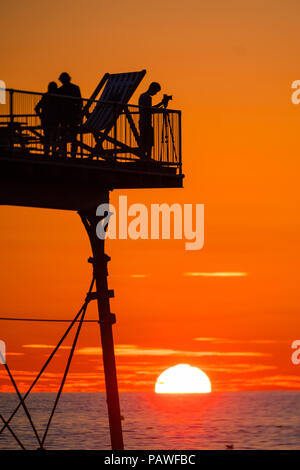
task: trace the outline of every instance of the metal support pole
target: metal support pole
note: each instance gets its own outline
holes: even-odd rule
[[[14,106],[14,91],[15,90],[11,89],[9,91],[9,109],[10,119],[10,123],[13,124],[14,120],[14,114],[13,110]]]
[[[179,174],[182,175],[182,118],[181,111],[179,111],[178,114],[178,120],[179,130],[178,128],[179,134]]]
[[[110,311],[110,299],[113,293],[108,288],[107,277],[108,273],[107,268],[107,264],[110,259],[104,252],[104,240],[99,239],[96,234],[96,227],[100,220],[96,215],[96,208],[92,211],[79,211],[79,214],[86,229],[89,237],[93,254],[92,264],[93,263],[96,288],[95,298],[97,299],[99,316],[103,359],[106,388],[108,413],[112,450],[124,450],[122,431],[120,408],[116,369],[114,347],[112,326],[115,322],[115,316]],[[107,197],[103,202],[107,203],[108,199],[108,190]]]
[[[9,147],[11,152],[13,150],[14,142],[13,144],[14,130],[13,128],[14,124],[14,115],[13,111],[14,105],[14,90],[10,89],[9,92],[9,113],[10,117],[9,132]]]

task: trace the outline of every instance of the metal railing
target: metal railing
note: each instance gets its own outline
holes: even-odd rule
[[[97,161],[114,160],[120,162],[147,160],[156,164],[156,166],[173,167],[177,169],[177,173],[181,174],[182,170],[181,153],[181,111],[162,108],[150,108],[153,131],[153,146],[151,152],[151,158],[145,158],[142,139],[139,128],[139,121],[142,108],[134,105],[127,105],[120,103],[104,102],[82,99],[82,109],[86,111],[81,117],[80,122],[76,128],[76,134],[77,150],[74,156],[78,159],[90,159]],[[2,148],[8,149],[15,155],[28,155],[45,156],[45,131],[40,118],[34,110],[44,94],[12,89],[6,89],[6,103],[0,105],[0,157]],[[59,123],[55,138],[58,151],[46,153],[48,158],[71,158],[71,138],[67,142],[63,153],[60,149],[62,124]],[[99,109],[107,119],[107,126],[103,125],[102,118],[102,128],[97,129],[97,120],[90,129],[89,124]],[[59,95],[51,95],[65,103],[70,100],[78,99]]]

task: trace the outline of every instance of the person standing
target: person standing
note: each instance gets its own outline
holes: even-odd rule
[[[61,152],[65,155],[67,151],[67,142],[71,142],[71,157],[76,158],[78,145],[76,141],[78,131],[78,127],[81,121],[81,115],[82,105],[81,92],[79,86],[71,83],[71,76],[66,72],[60,73],[59,80],[63,85],[58,90],[58,94],[62,96],[60,103],[60,122]]]
[[[44,135],[44,152],[45,156],[48,156],[50,151],[55,156],[57,145],[58,132],[59,122],[59,106],[58,97],[53,95],[58,94],[58,85],[54,82],[50,82],[48,86],[48,91],[43,95],[41,99],[36,106],[35,109],[36,114],[40,117]]]
[[[140,113],[139,121],[140,139],[140,147],[145,158],[151,158],[152,150],[154,143],[154,130],[152,124],[152,112],[151,108],[158,108],[165,105],[165,98],[160,102],[154,106],[152,106],[152,97],[158,93],[161,89],[160,84],[156,82],[152,82],[149,87],[147,91],[140,95],[139,99]]]

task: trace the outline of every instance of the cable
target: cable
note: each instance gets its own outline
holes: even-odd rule
[[[71,330],[80,315],[87,304],[88,304],[89,300],[88,294],[92,291],[95,280],[94,275],[93,277],[84,303],[63,335],[57,345],[53,350],[41,369],[39,373],[25,394],[23,400],[27,398],[32,389],[37,382],[44,371],[65,339]],[[21,406],[20,402],[10,417],[3,426],[0,431],[0,435],[1,435],[15,415]]]
[[[87,303],[86,305],[81,316],[80,322],[77,329],[72,346],[69,356],[64,374],[62,380],[56,399],[50,416],[48,421],[47,426],[42,439],[42,446],[43,446],[47,436],[51,422],[55,412],[57,406],[64,386],[67,376],[71,363],[76,346],[80,331],[82,326],[82,322],[84,318],[86,311],[87,307]]]
[[[11,428],[6,422],[2,415],[0,413],[0,418],[2,421],[6,426],[10,432],[22,449],[22,450],[26,450],[24,446],[20,440]]]
[[[39,322],[73,322],[72,319],[50,319],[30,318],[25,318],[5,317],[0,317],[0,320],[17,321]],[[87,323],[99,323],[99,320],[85,320],[82,322]],[[75,322],[79,322],[81,320],[75,320]]]
[[[34,433],[37,439],[40,446],[42,446],[42,443],[40,439],[36,429],[32,420],[31,416],[25,403],[19,391],[15,381],[13,377],[7,364],[8,363],[4,363],[4,366],[7,371],[13,385],[15,389],[21,404],[28,419],[30,423]]]

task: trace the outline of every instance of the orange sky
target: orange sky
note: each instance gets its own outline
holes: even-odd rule
[[[112,204],[120,194],[126,194],[130,202],[205,203],[205,248],[200,251],[185,251],[182,241],[108,241],[107,252],[111,255],[109,286],[115,290],[116,298],[112,300],[112,310],[118,317],[114,330],[117,352],[118,376],[121,390],[153,390],[156,377],[167,367],[184,362],[202,368],[211,378],[213,390],[300,389],[299,368],[291,363],[291,343],[300,336],[299,301],[299,120],[300,107],[291,103],[291,83],[300,77],[298,58],[300,4],[296,1],[188,1],[143,2],[61,1],[41,2],[31,0],[6,3],[1,6],[1,78],[11,88],[41,91],[63,71],[68,71],[85,96],[89,96],[104,73],[147,69],[147,74],[139,89],[142,93],[151,80],[160,81],[163,91],[174,95],[172,107],[183,110],[183,165],[185,176],[184,189],[114,191]],[[79,308],[88,287],[91,266],[85,262],[90,254],[89,242],[77,214],[48,210],[2,207],[0,220],[1,292],[0,315],[5,316],[34,316],[70,319]],[[29,345],[54,345],[63,331],[64,325],[1,322],[0,338],[7,343],[8,362],[21,388],[25,390],[51,349],[23,347]],[[85,325],[66,389],[70,391],[103,391],[103,376],[99,350],[99,333],[97,325]],[[40,386],[40,390],[54,390],[68,350],[62,350]],[[195,277],[184,275],[191,272],[246,272],[244,277]],[[1,372],[1,391],[10,390],[5,375]],[[90,306],[88,318],[96,318],[95,306]]]

